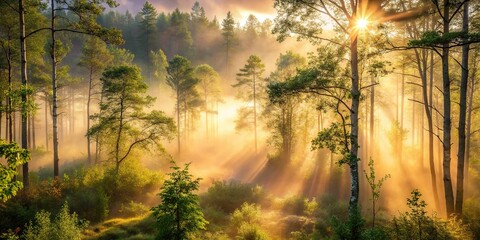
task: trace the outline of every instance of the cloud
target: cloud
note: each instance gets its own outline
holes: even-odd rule
[[[272,15],[276,12],[273,7],[274,0],[203,0],[199,0],[200,5],[204,7],[206,13],[209,18],[213,18],[215,15],[219,19],[223,19],[228,11],[232,12],[234,18],[242,18],[245,14],[245,12],[261,15]],[[181,11],[186,12],[190,12],[195,0],[149,0],[156,7],[158,12],[169,12],[177,8]],[[127,10],[134,14],[138,13],[145,2],[144,0],[116,0],[121,5],[116,9],[123,12]]]

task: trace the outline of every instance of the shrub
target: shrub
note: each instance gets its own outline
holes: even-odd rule
[[[79,221],[76,213],[70,214],[67,203],[65,203],[62,207],[59,213],[53,221],[50,219],[51,213],[43,210],[39,212],[35,215],[35,223],[30,222],[25,231],[24,236],[25,240],[80,240],[82,236],[82,232],[87,226],[89,222]]]
[[[194,192],[198,191],[200,178],[194,179],[189,172],[189,163],[182,169],[173,162],[172,168],[173,172],[169,173],[169,179],[166,180],[159,194],[162,203],[152,209],[153,214],[157,221],[158,239],[167,239],[178,240],[191,239],[196,232],[200,230],[204,230],[207,222],[204,218],[200,208],[198,196]]]
[[[143,204],[132,201],[130,201],[130,202],[126,204],[122,204],[120,209],[119,211],[122,216],[127,217],[137,217],[142,216],[148,213],[150,209]]]
[[[215,181],[205,194],[201,195],[201,204],[203,208],[208,206],[213,207],[219,209],[228,214],[231,214],[235,209],[240,208],[241,205],[246,202],[249,203],[259,203],[263,200],[265,196],[264,192],[261,187],[249,184],[245,184],[235,181]]]
[[[246,223],[254,225],[258,225],[260,222],[260,207],[259,207],[254,204],[253,204],[246,203],[242,204],[241,208],[234,211],[231,218],[231,224],[234,226],[239,227],[243,224]]]
[[[393,219],[390,229],[390,238],[395,239],[420,239],[418,240],[427,239],[472,239],[472,237],[466,226],[459,220],[455,218],[451,218],[445,222],[434,215],[432,216],[427,215],[426,207],[427,205],[425,201],[421,199],[422,194],[416,189],[411,192],[411,197],[407,199],[407,204],[410,210]]]
[[[248,224],[242,224],[238,232],[236,239],[241,240],[268,240],[269,238],[267,234],[257,226],[255,225],[250,224],[246,223]]]
[[[480,199],[476,199],[470,198],[465,201],[464,211],[463,209],[463,211],[465,220],[471,230],[473,235],[474,235],[474,239],[480,239]]]
[[[260,228],[261,220],[261,212],[260,207],[255,204],[243,203],[241,208],[235,210],[232,214],[230,224],[231,222],[233,233],[237,239],[248,240],[260,240],[269,239],[267,234]]]
[[[301,196],[293,196],[285,199],[283,205],[283,212],[288,213],[286,214],[302,215],[313,216],[317,210],[318,206],[318,204],[315,198],[309,199],[305,197]]]

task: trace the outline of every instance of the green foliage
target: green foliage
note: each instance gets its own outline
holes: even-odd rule
[[[95,76],[98,74],[112,62],[113,58],[105,43],[99,39],[95,37],[88,37],[82,49],[82,54],[79,60],[78,66],[79,65],[87,69],[91,74]]]
[[[102,39],[103,41],[114,44],[122,44],[123,42],[121,31],[114,28],[106,28],[100,25],[97,21],[97,17],[108,7],[112,8],[118,6],[114,0],[99,0],[93,1],[71,0],[64,1],[58,1],[55,5],[57,14],[65,14],[62,12],[58,13],[60,10],[65,11],[69,14],[69,16],[56,21],[58,25],[62,24],[61,29],[67,29],[71,31],[82,33],[89,35],[96,36]],[[56,26],[57,30],[60,26]]]
[[[407,204],[410,210],[393,219],[389,231],[390,238],[397,239],[466,239],[472,239],[472,236],[467,227],[461,221],[454,217],[451,217],[446,221],[441,220],[434,215],[432,217],[427,215],[426,207],[427,205],[425,201],[421,199],[422,194],[416,189],[411,192],[411,197],[407,199]]]
[[[267,235],[259,226],[261,223],[261,212],[260,207],[254,204],[243,203],[241,208],[235,210],[231,217],[231,224],[235,230],[236,235],[236,239],[247,240],[264,240],[269,239]]]
[[[287,198],[283,201],[283,205],[282,209],[284,213],[291,214],[305,216],[313,216],[316,212],[319,206],[317,201],[315,198],[309,199],[305,197],[296,195],[291,197]]]
[[[409,41],[408,44],[409,47],[440,47],[444,44],[462,45],[471,43],[480,42],[480,33],[453,32],[449,32],[445,34],[435,31],[425,31],[419,39],[414,39]]]
[[[227,51],[227,52],[232,48],[235,43],[235,25],[235,21],[230,11],[227,14],[226,18],[222,21],[222,34],[224,38],[224,44],[226,45]]]
[[[149,208],[144,205],[145,204],[134,202],[135,201],[131,201],[126,204],[122,204],[120,208],[119,213],[124,216],[136,216],[134,217],[142,216],[149,212]]]
[[[265,70],[265,66],[259,57],[255,55],[250,55],[246,63],[243,68],[241,68],[237,74],[236,83],[231,86],[238,89],[237,98],[243,101],[247,104],[252,104],[252,106],[245,107],[239,108],[239,114],[236,121],[236,128],[240,129],[244,126],[252,126],[256,129],[257,115],[257,109],[260,104],[260,102],[264,96],[264,91],[266,83],[266,79],[261,76]]]
[[[52,222],[49,212],[43,211],[38,212],[35,216],[35,223],[30,222],[30,224],[28,224],[23,237],[27,240],[80,240],[82,237],[82,231],[88,226],[88,222],[80,221],[75,213],[70,214],[69,209],[66,202],[62,207],[59,213]]]
[[[294,33],[299,39],[307,39],[317,44],[320,40],[316,37],[322,33],[322,28],[321,28],[323,21],[318,20],[323,18],[320,13],[313,8],[308,7],[308,3],[300,3],[295,0],[275,0],[274,7],[277,11],[277,16],[275,19],[275,25],[273,31],[273,33],[277,34],[277,40],[282,41]]]
[[[375,227],[376,207],[376,203],[379,198],[380,198],[381,188],[383,184],[387,179],[392,177],[388,174],[381,178],[377,180],[375,173],[374,162],[374,161],[371,157],[368,163],[369,170],[368,174],[364,169],[364,173],[371,191],[371,196],[370,200],[372,201],[372,214],[373,228]],[[373,229],[371,233],[374,233]]]
[[[244,203],[254,203],[258,204],[265,198],[265,194],[261,187],[249,184],[245,184],[235,181],[215,181],[205,194],[201,195],[201,203],[202,207],[212,207],[220,210],[228,214],[233,213],[235,209],[238,209]]]
[[[151,51],[150,51],[149,55],[151,66],[152,64],[153,71],[152,71],[155,78],[161,83],[166,81],[167,75],[167,71],[166,69],[168,65],[167,58],[163,51],[160,48],[157,52]]]
[[[210,65],[206,64],[201,64],[196,67],[193,74],[194,74],[195,78],[199,80],[198,86],[200,90],[200,94],[205,101],[204,106],[208,112],[208,102],[210,97],[216,98],[214,99],[218,101],[220,98],[220,76]]]
[[[469,226],[473,234],[475,239],[480,239],[480,202],[478,198],[468,198],[465,202],[464,209],[463,214],[464,212],[464,217],[465,221]]]
[[[231,85],[236,88],[240,88],[243,92],[241,91],[239,95],[241,99],[248,101],[252,101],[255,96],[253,95],[255,90],[258,91],[254,94],[259,94],[264,87],[265,80],[262,76],[265,70],[265,66],[262,61],[258,56],[254,55],[250,55],[244,67],[240,69],[236,79],[237,81],[235,85]]]
[[[238,231],[238,234],[236,238],[238,240],[266,240],[270,239],[267,234],[266,232],[261,229],[256,225],[248,224],[244,224],[242,225],[241,225]]]
[[[325,128],[319,132],[316,138],[312,140],[312,150],[324,148],[328,149],[332,152],[338,154],[345,154],[348,152],[348,148],[346,148],[346,136],[344,133],[344,129],[341,123],[337,123],[333,122],[329,127]]]
[[[261,212],[260,207],[255,204],[250,204],[246,202],[242,204],[240,208],[235,210],[232,215],[231,218],[231,224],[234,226],[240,226],[245,223],[251,224],[252,225],[256,225],[260,224],[260,216]]]
[[[299,96],[285,95],[281,97],[280,101],[267,103],[261,116],[266,119],[266,124],[267,128],[271,129],[271,135],[269,139],[269,144],[274,147],[276,151],[276,155],[281,160],[289,161],[294,153],[295,147],[299,133],[297,126],[300,120],[300,115],[302,111],[301,104],[304,100]],[[306,59],[301,56],[290,51],[289,51],[284,54],[280,54],[279,58],[276,61],[276,70],[269,75],[268,82],[284,82],[297,73],[297,70],[305,65]]]
[[[152,209],[153,214],[157,221],[157,226],[158,232],[157,239],[173,239],[177,240],[190,239],[198,230],[203,230],[208,223],[204,218],[199,205],[199,197],[193,192],[198,191],[200,178],[194,179],[189,172],[189,163],[182,169],[172,162],[173,166],[170,168],[174,171],[168,174],[169,179],[165,180],[164,184],[159,195],[161,199],[161,204]]]
[[[143,6],[143,7],[140,12],[140,14],[141,18],[139,23],[141,28],[144,33],[144,34],[148,35],[153,34],[156,29],[156,24],[157,12],[155,8],[150,2],[146,1]]]
[[[388,138],[392,147],[395,151],[395,152],[399,152],[400,151],[399,149],[403,141],[406,139],[408,131],[405,129],[401,129],[400,123],[397,121],[393,121],[392,124],[392,126],[389,132],[388,133]]]
[[[199,106],[201,101],[199,98],[199,94],[196,88],[198,84],[199,80],[194,77],[194,69],[191,65],[190,61],[184,57],[177,55],[171,60],[170,59],[167,69],[168,75],[167,79],[167,83],[176,93],[177,107],[177,111],[182,112],[186,115],[186,111],[192,110],[194,108]]]
[[[355,209],[353,215],[349,216],[347,220],[343,221],[337,217],[333,217],[332,221],[332,225],[335,235],[335,239],[352,240],[361,239],[361,235],[364,224],[364,220],[361,215],[359,210]]]
[[[0,140],[0,157],[5,157],[6,161],[7,160],[5,165],[0,162],[0,202],[4,202],[16,195],[19,190],[23,187],[22,181],[14,181],[17,174],[17,167],[29,161],[30,159],[30,155],[29,151],[21,148],[15,143],[7,143],[3,140]]]
[[[141,206],[141,200],[148,201],[145,197],[159,187],[162,181],[162,176],[157,172],[144,168],[138,160],[133,159],[122,164],[117,174],[115,167],[111,166],[104,167],[97,166],[78,172],[76,177],[73,178],[69,184],[71,187],[71,198],[69,193],[67,196],[71,205],[72,209],[79,213],[81,217],[96,222],[103,220],[108,216],[136,216],[141,212],[135,212],[142,210],[144,214],[145,206]],[[78,196],[84,194],[85,196]]]
[[[133,65],[132,64],[134,58],[134,54],[129,51],[129,50],[113,46],[109,46],[109,50],[112,55],[113,55],[113,59],[111,63],[112,66]]]
[[[156,98],[146,95],[147,87],[140,74],[140,68],[133,66],[120,66],[110,68],[105,71],[101,79],[102,83],[102,88],[103,100],[100,104],[101,112],[92,117],[97,123],[89,129],[88,134],[91,136],[110,137],[110,140],[105,140],[110,151],[110,159],[114,160],[118,172],[119,166],[130,154],[133,148],[139,146],[146,150],[150,146],[156,146],[161,149],[160,139],[171,139],[175,130],[175,126],[173,120],[160,111],[154,110],[148,113],[144,113],[144,108],[150,107]]]

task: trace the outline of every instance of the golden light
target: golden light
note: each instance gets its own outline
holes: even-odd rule
[[[369,24],[369,21],[365,18],[361,18],[357,19],[356,25],[357,29],[366,29]]]

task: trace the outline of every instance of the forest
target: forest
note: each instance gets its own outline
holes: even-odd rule
[[[480,239],[480,89],[477,83],[480,71],[480,0],[223,0],[150,1],[116,0],[0,0],[0,239],[55,240],[91,239],[242,240],[373,239]]]

